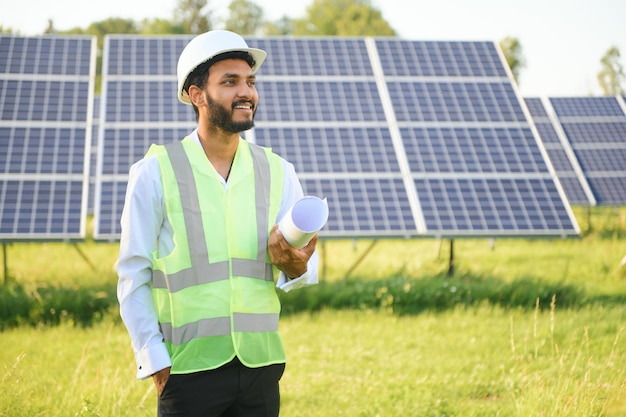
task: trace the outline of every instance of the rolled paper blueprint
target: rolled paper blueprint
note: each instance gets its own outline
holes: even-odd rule
[[[328,218],[328,206],[326,198],[322,199],[315,196],[304,196],[295,203],[278,223],[278,227],[281,232],[289,244],[294,247],[299,248],[306,246],[313,237],[325,224]]]

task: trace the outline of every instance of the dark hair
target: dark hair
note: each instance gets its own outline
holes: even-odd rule
[[[246,61],[251,68],[257,63],[249,52],[243,51],[229,51],[217,55],[197,66],[188,76],[183,86],[183,91],[188,93],[190,86],[194,85],[202,89],[205,89],[208,78],[210,66],[220,61],[228,59],[240,59]],[[198,109],[192,101],[192,106],[196,115],[196,120],[198,120],[199,114]]]

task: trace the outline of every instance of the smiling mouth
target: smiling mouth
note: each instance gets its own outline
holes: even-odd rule
[[[233,107],[234,110],[250,110],[250,111],[254,110],[254,104],[250,102],[238,102],[240,103],[236,103]]]

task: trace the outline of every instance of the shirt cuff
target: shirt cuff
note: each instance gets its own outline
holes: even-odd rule
[[[146,347],[139,352],[137,352],[135,356],[137,367],[137,379],[145,379],[157,372],[163,369],[171,366],[171,360],[168,352],[165,343],[159,343]]]
[[[277,282],[276,287],[286,292],[296,289],[304,287],[312,284],[308,282],[309,280],[309,272],[307,271],[299,277],[288,279],[285,273],[281,271],[279,274]]]

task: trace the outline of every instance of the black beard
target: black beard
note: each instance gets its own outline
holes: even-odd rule
[[[216,101],[212,99],[210,95],[205,90],[205,96],[209,110],[208,121],[215,126],[220,128],[225,131],[232,133],[239,133],[251,129],[254,125],[254,116],[256,112],[256,107],[253,108],[253,115],[252,119],[244,121],[234,121],[232,115],[234,107],[243,103],[250,103],[249,101],[241,100],[234,102],[230,110]]]

